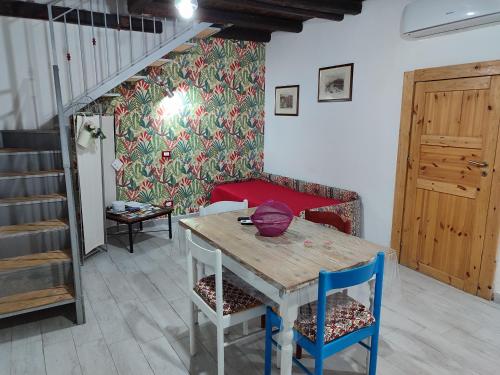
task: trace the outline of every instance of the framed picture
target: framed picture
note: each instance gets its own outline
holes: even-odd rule
[[[275,88],[275,115],[288,116],[298,116],[299,106],[299,85],[293,85],[289,86],[280,86]]]
[[[318,102],[341,101],[352,101],[353,70],[355,64],[351,63],[351,64],[340,65],[322,68],[319,69],[318,84]]]

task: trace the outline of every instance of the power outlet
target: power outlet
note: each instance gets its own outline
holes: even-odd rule
[[[162,158],[170,159],[171,157],[171,151],[162,151]]]
[[[168,208],[173,208],[174,204],[173,200],[170,200],[165,202],[165,207]]]

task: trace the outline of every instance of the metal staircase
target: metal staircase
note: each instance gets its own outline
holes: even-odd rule
[[[59,130],[1,131],[0,146],[0,286],[0,319],[6,317],[65,304],[74,304],[77,324],[85,322],[80,273],[78,235],[70,157],[71,116],[115,87],[191,39],[211,25],[206,23],[183,22],[176,20],[130,16],[123,11],[122,2],[103,0],[55,0],[47,3],[52,57],[52,64]]]
[[[0,286],[0,318],[7,317],[21,313],[64,304],[75,303],[78,297],[75,292],[75,276],[79,276],[78,265],[73,269],[67,206],[58,131],[10,131],[1,131],[0,166]]]

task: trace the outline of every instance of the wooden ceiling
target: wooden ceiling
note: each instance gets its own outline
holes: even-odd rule
[[[342,21],[345,15],[355,15],[361,13],[362,7],[362,0],[198,0],[199,6],[195,15],[198,20],[223,25],[223,29],[216,35],[222,38],[269,42],[273,31],[280,31],[296,33],[301,33],[303,26],[303,22],[312,18],[319,18],[334,21]],[[135,15],[146,15],[162,17],[176,17],[177,13],[174,4],[175,0],[127,0],[129,13]]]
[[[56,5],[52,7],[53,15],[58,16],[65,14],[65,17],[58,17],[55,22],[65,22],[69,24],[80,24],[85,26],[106,27],[112,29],[142,31],[149,33],[157,33],[161,34],[163,31],[163,26],[161,21],[143,20],[139,17],[132,17],[110,13],[92,12],[84,10],[80,11],[79,14],[64,5],[64,1],[62,5]],[[27,1],[7,0],[0,0],[0,16],[23,18],[41,20],[45,21],[49,20],[47,3],[39,3]]]

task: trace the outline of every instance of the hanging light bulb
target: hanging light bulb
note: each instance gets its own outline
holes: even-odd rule
[[[161,108],[161,114],[162,119],[177,115],[185,108],[186,102],[185,94],[178,92],[176,92],[171,96],[168,95],[161,100],[159,104],[159,108]]]
[[[175,2],[175,6],[177,9],[179,13],[182,18],[189,19],[193,17],[194,13],[194,11],[198,8],[198,4],[197,0],[176,0]]]

